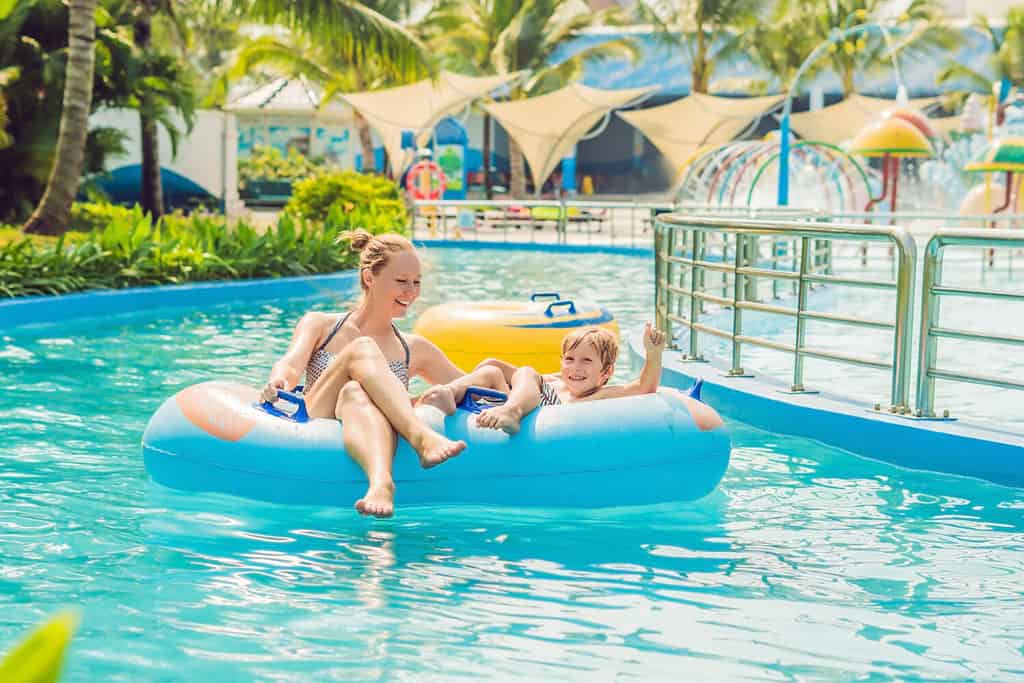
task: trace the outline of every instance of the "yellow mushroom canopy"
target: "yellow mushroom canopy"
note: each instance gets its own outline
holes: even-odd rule
[[[968,164],[964,167],[966,171],[984,171],[997,172],[1001,171],[1016,172],[1024,172],[1024,137],[1010,137],[993,141],[987,149],[980,160]]]
[[[895,157],[933,157],[932,145],[925,135],[916,126],[901,118],[890,116],[876,121],[863,129],[851,142],[848,152],[868,157],[877,157],[888,155]]]

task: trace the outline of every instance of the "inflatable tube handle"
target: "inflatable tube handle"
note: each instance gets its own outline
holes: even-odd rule
[[[476,402],[472,397],[491,398],[501,400],[502,402],[507,401],[507,394],[495,390],[479,387],[468,387],[462,400],[456,408],[472,413],[480,413],[484,410],[495,406],[490,404],[484,404]]]
[[[260,405],[264,411],[277,417],[281,417],[299,423],[305,423],[309,421],[309,418],[304,398],[291,392],[284,391],[279,389],[277,393],[279,399],[295,404],[298,407],[294,413],[289,414],[276,408],[272,402],[264,402]]]
[[[699,401],[703,402],[701,398],[701,392],[704,382],[703,378],[697,378],[693,386],[687,391],[687,395],[692,398]]]
[[[576,308],[574,302],[571,300],[558,300],[548,305],[545,311],[545,315],[549,318],[554,316],[553,310],[555,307],[568,306],[568,314],[572,315],[576,314]]]
[[[556,292],[535,292],[531,294],[530,299],[531,302],[535,302],[539,299],[543,299],[552,298],[556,300],[561,300],[560,294]]]

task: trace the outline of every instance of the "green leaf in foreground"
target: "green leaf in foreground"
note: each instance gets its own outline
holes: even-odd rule
[[[55,683],[59,678],[65,652],[79,621],[78,613],[67,611],[58,614],[34,631],[13,650],[0,664],[0,681],[7,683]]]

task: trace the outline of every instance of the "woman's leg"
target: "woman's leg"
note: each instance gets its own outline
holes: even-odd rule
[[[466,442],[450,440],[427,427],[415,413],[406,388],[391,371],[377,344],[369,337],[360,337],[349,343],[324,372],[306,397],[307,408],[311,417],[335,417],[336,407],[341,389],[352,379],[359,383],[396,431],[407,440],[419,456],[422,466],[426,468],[435,466],[465,450]]]
[[[343,436],[346,453],[365,471],[369,484],[366,494],[355,503],[355,507],[361,514],[379,517],[389,517],[393,514],[395,489],[392,474],[393,459],[397,442],[394,430],[387,419],[358,382],[351,380],[344,385],[339,393],[335,416],[344,423]]]
[[[477,424],[482,427],[502,430],[512,435],[519,431],[522,418],[533,410],[540,404],[541,396],[542,377],[532,367],[521,367],[511,377],[511,388],[507,402],[503,405],[485,410],[477,416]]]

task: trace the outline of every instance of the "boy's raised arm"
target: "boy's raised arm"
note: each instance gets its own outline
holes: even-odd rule
[[[645,352],[645,361],[638,379],[631,383],[636,385],[636,393],[655,393],[659,387],[662,371],[662,357],[667,341],[665,333],[653,327],[651,323],[646,323],[643,340]]]
[[[645,361],[638,378],[624,385],[618,386],[607,386],[601,390],[599,398],[612,398],[652,393],[656,392],[660,384],[662,368],[662,356],[667,341],[665,333],[653,327],[650,322],[645,327],[643,340],[645,352]]]

